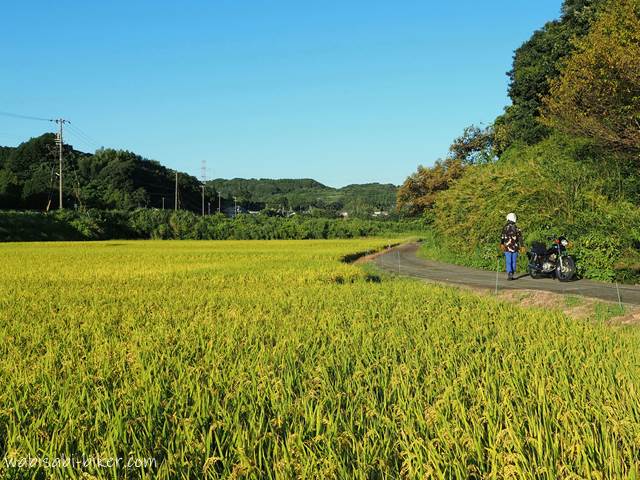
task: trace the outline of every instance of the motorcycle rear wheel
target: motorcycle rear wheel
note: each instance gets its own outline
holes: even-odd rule
[[[530,265],[527,268],[529,274],[532,279],[538,279],[542,277],[542,276],[536,268]]]
[[[556,275],[559,281],[564,282],[570,281],[574,278],[576,270],[575,263],[573,258],[567,256],[562,258],[562,268],[559,264],[556,270]]]

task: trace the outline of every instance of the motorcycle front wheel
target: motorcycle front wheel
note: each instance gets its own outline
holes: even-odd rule
[[[561,265],[559,264],[556,269],[556,275],[559,281],[564,282],[572,280],[575,274],[576,270],[575,263],[573,258],[566,256],[561,259]]]

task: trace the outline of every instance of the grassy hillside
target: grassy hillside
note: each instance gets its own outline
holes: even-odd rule
[[[154,460],[150,467],[86,468],[96,478],[549,478],[635,478],[639,475],[638,442],[640,435],[640,330],[570,320],[558,312],[529,310],[445,288],[404,279],[385,278],[371,283],[363,270],[338,260],[350,252],[374,249],[395,239],[354,241],[260,242],[117,242],[0,245],[4,274],[0,279],[0,423],[0,455],[7,460],[81,455]],[[1,478],[81,478],[82,468],[15,468],[7,461],[0,463]]]

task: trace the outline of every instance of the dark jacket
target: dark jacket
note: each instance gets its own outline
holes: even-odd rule
[[[504,227],[502,231],[501,238],[501,244],[505,246],[505,250],[508,252],[518,252],[520,248],[523,244],[521,231],[514,222],[509,221]]]

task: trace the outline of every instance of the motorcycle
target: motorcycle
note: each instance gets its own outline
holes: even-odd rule
[[[547,248],[545,244],[541,242],[534,242],[530,250],[527,254],[529,260],[527,269],[530,276],[534,279],[555,275],[558,280],[562,282],[566,282],[572,280],[576,273],[576,267],[574,259],[568,255],[567,250],[569,243],[565,236],[549,237],[552,242],[551,247]]]

